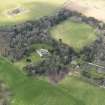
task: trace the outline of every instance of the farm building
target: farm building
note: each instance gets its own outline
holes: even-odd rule
[[[49,51],[45,49],[40,49],[36,51],[40,57],[48,56],[49,55]]]

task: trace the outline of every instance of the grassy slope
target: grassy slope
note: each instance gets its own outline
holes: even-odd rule
[[[66,79],[65,77],[65,81],[64,79],[60,84],[60,88],[61,86],[64,90],[65,88],[65,91],[71,94],[73,94],[71,95],[75,97],[75,98],[80,100],[86,104],[84,105],[105,105],[105,89],[104,89],[97,87],[96,87],[85,82],[80,79],[81,78],[75,77],[67,77]]]
[[[66,93],[61,89],[59,87],[53,86],[46,82],[41,80],[34,79],[27,77],[23,74],[15,67],[11,64],[10,64],[5,60],[2,58],[0,58],[0,80],[4,80],[9,86],[10,87],[13,94],[12,100],[12,104],[10,105],[75,105],[79,102],[80,104],[78,104],[78,105],[82,105],[81,104],[81,101],[80,101],[76,99],[70,95]]]
[[[2,0],[4,1],[0,1],[0,23],[1,25],[5,25],[6,23],[6,25],[14,23],[23,22],[27,20],[34,20],[39,18],[43,16],[52,15],[50,14],[54,13],[55,10],[63,4],[65,0],[61,0],[59,3],[59,0],[52,0],[54,1],[50,0]],[[9,9],[11,9],[16,7],[18,6],[23,7],[29,10],[30,11],[24,14],[19,15],[14,17],[9,17],[5,15],[4,16],[4,12],[8,10]]]
[[[10,87],[13,94],[12,100],[12,104],[10,105],[105,105],[105,90],[91,85],[82,81],[78,78],[74,77],[68,77],[61,82],[58,86],[54,86],[50,84],[49,83],[42,80],[35,79],[27,77],[23,74],[15,67],[7,61],[2,58],[0,58],[0,79],[4,80],[9,86]]]
[[[60,24],[53,28],[52,28],[51,32],[52,36],[53,37],[58,40],[58,39],[62,39],[63,42],[69,45],[74,47],[76,49],[80,49],[84,46],[95,40],[96,36],[93,28],[88,25],[84,24],[85,23],[80,23],[74,22],[70,20],[68,20]]]

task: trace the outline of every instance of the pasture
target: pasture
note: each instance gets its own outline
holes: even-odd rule
[[[12,64],[9,63],[6,59],[2,58],[0,58],[0,80],[3,80],[10,88],[13,95],[12,94],[11,101],[11,105],[105,105],[105,89],[104,89],[97,87],[85,82],[86,81],[81,80],[81,78],[72,76],[68,76],[62,81],[57,85],[53,85],[44,80],[40,80],[35,77],[36,78],[30,77],[28,77],[21,72],[17,67]]]
[[[72,94],[73,97],[77,99],[82,101],[81,105],[105,105],[105,99],[104,101],[105,96],[104,93],[105,95],[105,90],[104,88],[100,88],[92,85],[88,83],[84,80],[83,80],[79,77],[69,76],[65,78],[60,84],[60,88],[64,89],[64,90],[70,94]]]
[[[62,4],[63,4],[65,0],[61,0],[59,3],[59,0],[4,0],[0,2],[0,25],[5,25],[17,23],[24,22],[30,20],[35,20],[40,18],[41,17],[49,15],[52,15],[56,9],[60,8]],[[22,12],[16,15],[17,14],[13,15],[8,15],[8,12],[11,13],[11,11],[15,11],[13,10],[17,8],[21,8],[19,9],[23,8],[22,9],[27,11],[23,12]]]
[[[82,23],[75,22],[70,20],[69,18],[67,21],[65,21],[62,23],[56,26],[51,29],[51,33],[52,37],[53,37],[57,40],[62,39],[62,42],[69,45],[70,46],[76,49],[76,50],[80,50],[82,48],[96,39],[96,35],[94,29],[90,26],[86,24]]]
[[[36,78],[28,77],[18,70],[18,68],[14,66],[7,61],[2,58],[0,58],[0,80],[6,81],[5,82],[10,88],[12,92],[13,96],[11,98],[11,105],[45,105],[43,104],[48,105],[77,105],[77,104],[76,100],[70,95],[66,94],[62,89],[59,88],[61,87],[54,86],[43,80],[39,80]],[[80,104],[79,104],[78,105],[82,105]]]

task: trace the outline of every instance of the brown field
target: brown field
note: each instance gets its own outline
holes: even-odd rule
[[[69,0],[65,2],[64,6],[67,10],[68,9],[79,12],[88,17],[93,17],[97,19],[105,22],[105,0]]]

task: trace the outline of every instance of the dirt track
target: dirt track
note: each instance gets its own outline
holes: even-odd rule
[[[79,12],[83,14],[88,17],[93,17],[97,19],[105,22],[105,1],[103,0],[67,0],[69,1],[65,2],[64,6],[67,10],[68,9]]]

